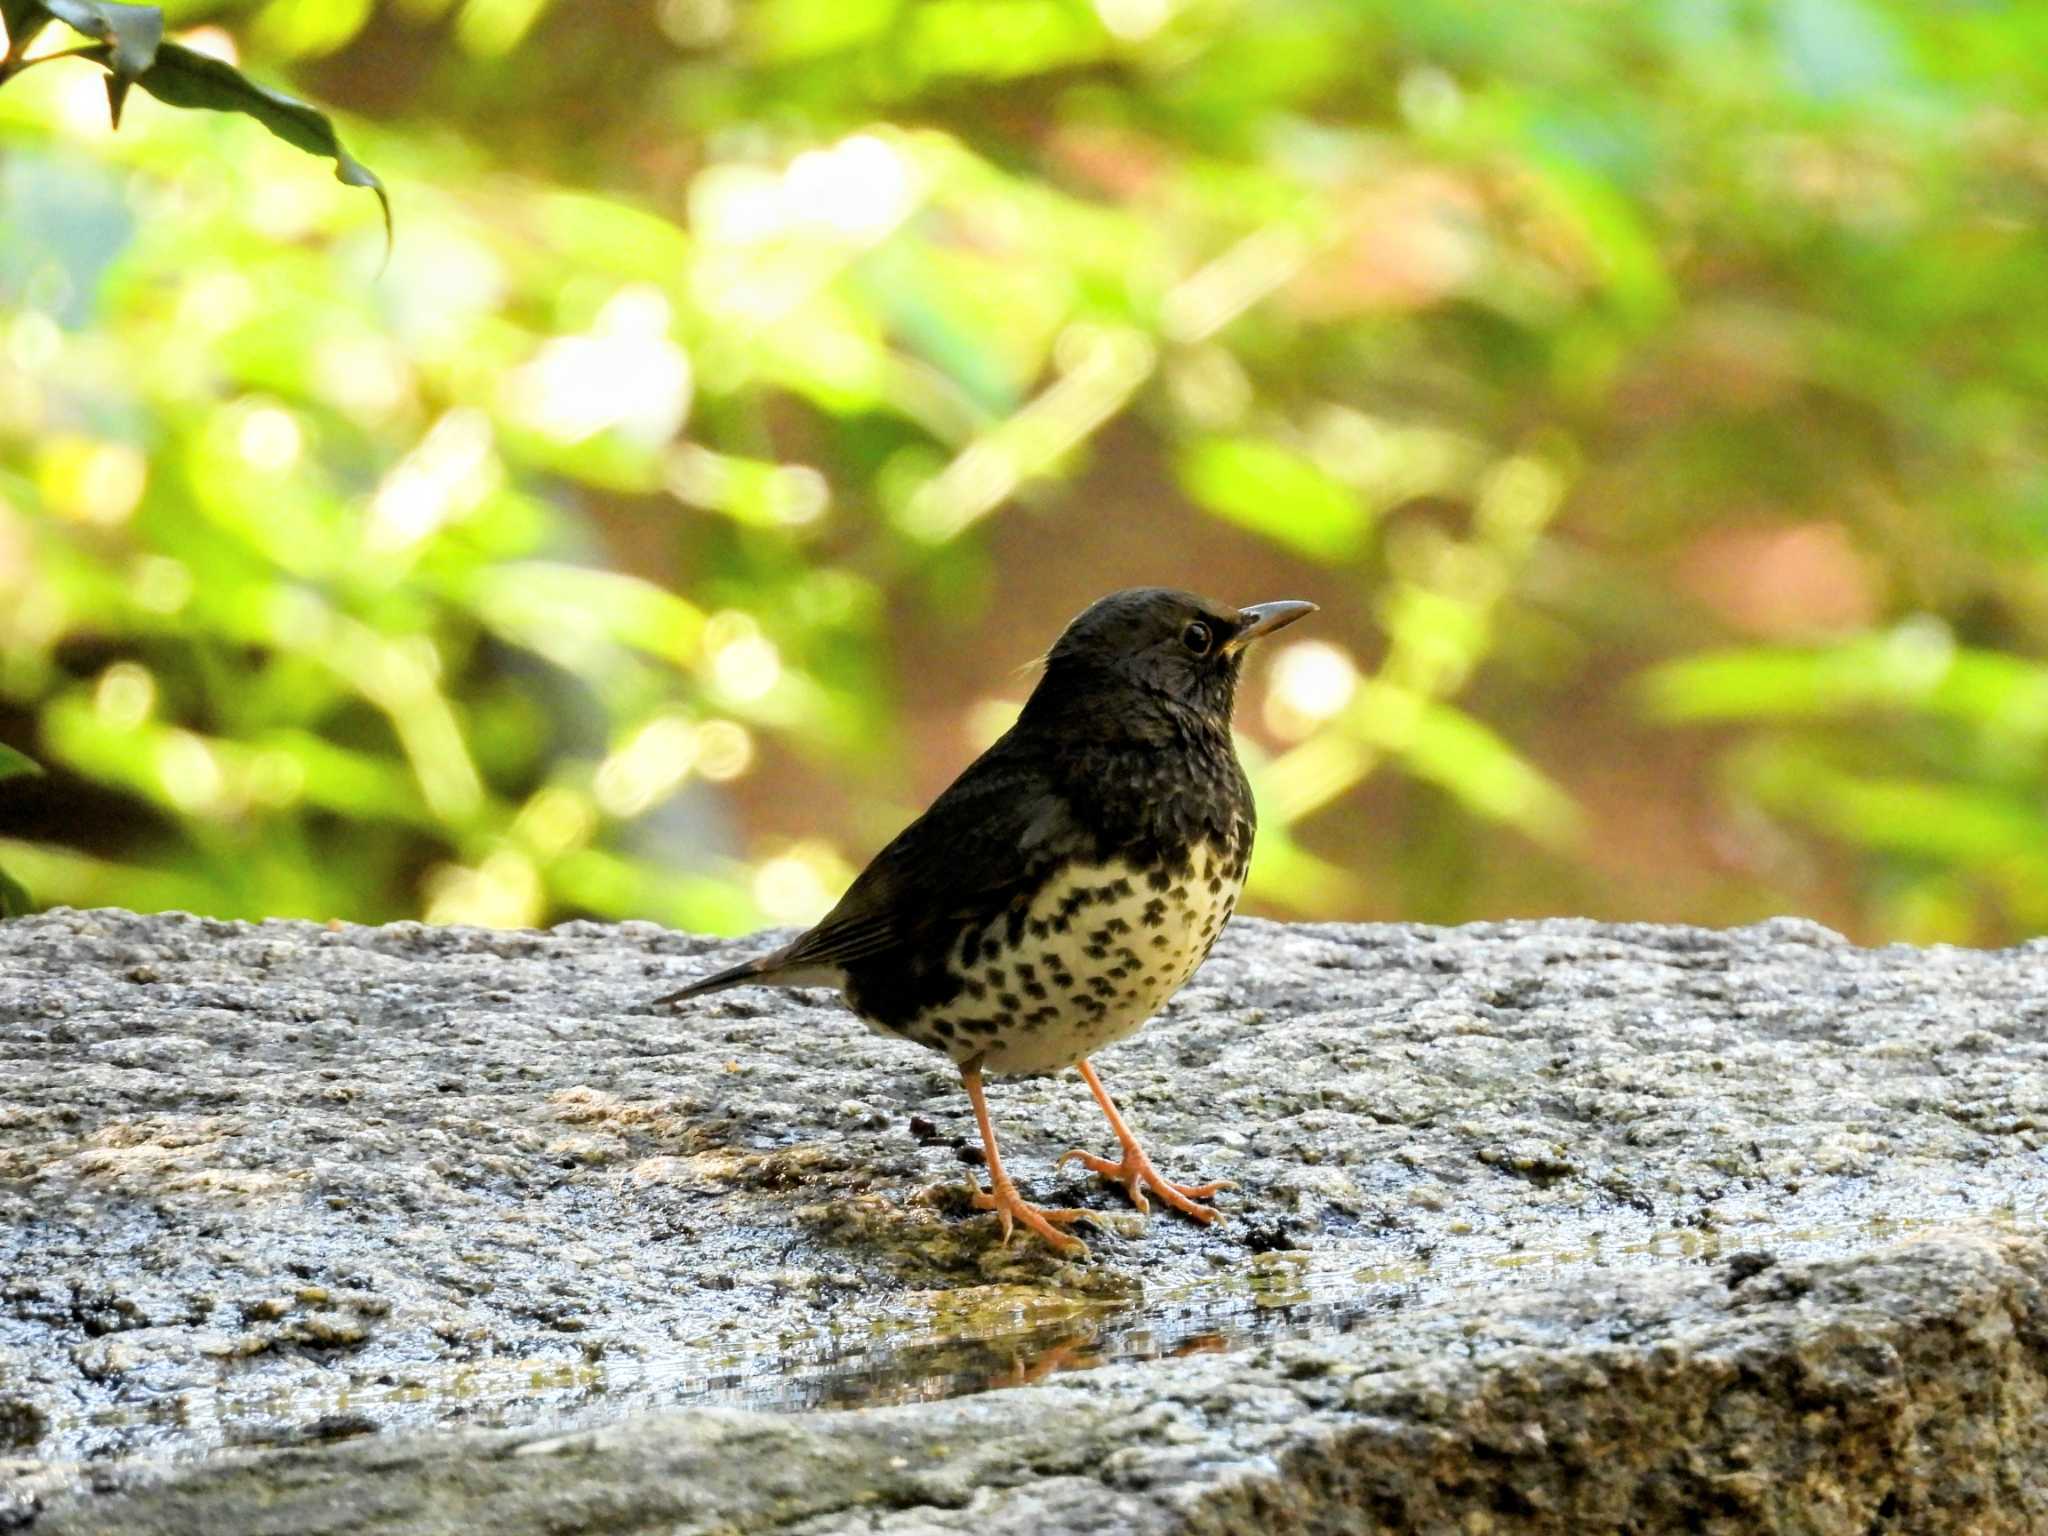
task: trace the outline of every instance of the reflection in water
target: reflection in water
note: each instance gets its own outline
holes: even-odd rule
[[[1410,1306],[1440,1303],[1472,1288],[1517,1284],[1531,1271],[1711,1264],[1745,1251],[1808,1259],[1882,1244],[1956,1224],[1903,1216],[1798,1228],[1752,1223],[1736,1234],[1670,1229],[1631,1243],[1603,1243],[1595,1233],[1570,1246],[1542,1249],[1495,1242],[1360,1265],[1361,1244],[1339,1241],[1322,1250],[1270,1252],[1180,1289],[1128,1300],[1079,1299],[1049,1287],[983,1286],[903,1298],[910,1307],[881,1318],[859,1304],[762,1349],[722,1349],[706,1339],[597,1350],[583,1361],[487,1359],[456,1364],[430,1363],[368,1382],[351,1378],[332,1392],[234,1393],[232,1372],[213,1390],[185,1391],[105,1409],[52,1429],[39,1454],[202,1453],[211,1447],[300,1445],[392,1429],[549,1423],[571,1428],[616,1417],[629,1409],[716,1405],[783,1411],[839,1409],[927,1401],[1031,1384],[1104,1365],[1237,1350],[1268,1342],[1341,1336]],[[2011,1228],[2024,1223],[2007,1209],[1974,1225]]]
[[[1876,1217],[1842,1226],[1787,1228],[1753,1225],[1736,1235],[1689,1230],[1661,1231],[1633,1244],[1603,1244],[1595,1234],[1584,1244],[1559,1249],[1507,1248],[1458,1256],[1416,1256],[1400,1263],[1355,1266],[1355,1249],[1271,1253],[1214,1279],[1141,1302],[1102,1305],[1000,1329],[962,1327],[941,1336],[911,1328],[880,1330],[858,1343],[756,1357],[725,1372],[701,1375],[651,1362],[644,1368],[658,1384],[657,1400],[672,1404],[722,1403],[777,1410],[832,1409],[933,1400],[1040,1382],[1061,1373],[1120,1363],[1235,1350],[1269,1342],[1339,1336],[1401,1309],[1533,1269],[1664,1267],[1676,1263],[1707,1265],[1763,1245],[1785,1257],[1816,1258],[1956,1225],[1931,1219]],[[1988,1214],[1981,1225],[2008,1228],[2018,1223],[2010,1210]]]

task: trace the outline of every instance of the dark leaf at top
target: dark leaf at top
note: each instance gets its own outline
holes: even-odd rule
[[[0,74],[4,74],[6,65],[18,62],[50,18],[39,0],[0,0],[0,21],[4,21],[8,37],[8,47],[4,60],[0,60]]]
[[[339,181],[374,191],[383,213],[388,247],[393,235],[389,199],[378,177],[345,151],[329,118],[313,106],[288,95],[254,84],[230,64],[163,39],[163,16],[160,7],[109,0],[0,0],[0,17],[8,26],[9,53],[0,64],[0,81],[6,77],[8,65],[18,65],[29,41],[52,16],[101,44],[81,51],[109,69],[107,88],[112,119],[118,128],[127,93],[133,83],[172,106],[236,112],[252,117],[296,148],[334,160]]]
[[[115,0],[34,0],[33,8],[58,18],[81,34],[109,44],[113,50],[110,67],[118,79],[132,80],[151,67],[163,37],[164,18],[158,6],[120,3]]]
[[[334,160],[337,179],[348,185],[371,189],[377,196],[383,211],[388,244],[392,235],[390,201],[379,178],[345,151],[328,115],[294,97],[256,85],[229,64],[174,43],[160,45],[154,66],[135,81],[148,93],[169,105],[241,113],[253,117],[280,138],[306,152]]]

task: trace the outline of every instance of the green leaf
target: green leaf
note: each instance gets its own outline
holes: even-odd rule
[[[154,66],[138,77],[136,83],[157,99],[173,106],[240,113],[252,117],[280,138],[305,152],[334,160],[337,179],[347,185],[367,188],[376,194],[383,212],[388,246],[393,230],[389,198],[379,178],[345,151],[328,116],[301,100],[255,84],[230,65],[172,42],[159,46]]]
[[[1007,79],[1089,64],[1109,53],[1111,38],[1086,8],[1056,0],[926,0],[906,15],[901,46],[911,66],[926,74]]]
[[[255,20],[252,37],[263,55],[296,58],[326,55],[338,51],[358,35],[373,10],[373,0],[268,0]]]
[[[1203,440],[1182,454],[1177,467],[1181,481],[1190,496],[1228,519],[1321,562],[1335,564],[1358,557],[1373,519],[1359,495],[1306,457],[1273,441],[1243,437]]]
[[[2048,825],[2034,796],[1998,788],[1895,774],[1871,774],[1838,765],[1824,747],[1768,738],[1737,756],[1731,766],[1733,780],[1768,807],[1861,848],[1929,859],[1952,866],[1982,870],[2019,869],[2036,888],[2047,862],[2040,851],[2048,845]]]
[[[867,44],[883,36],[896,19],[901,0],[757,0],[744,16],[749,40],[757,56],[776,63],[813,58]]]
[[[0,743],[0,781],[21,776],[40,776],[43,770],[30,758],[16,750]]]
[[[1583,830],[1581,812],[1571,797],[1485,725],[1452,705],[1432,703],[1421,709],[1401,756],[1417,777],[1437,783],[1478,814],[1512,825],[1545,846],[1568,847]]]
[[[1887,633],[1858,636],[1824,647],[1759,646],[1702,652],[1650,668],[1637,683],[1638,695],[1651,717],[1674,723],[1784,719],[1842,719],[1883,711],[1905,711],[1942,717],[2032,738],[2048,738],[2048,669],[2033,659],[1949,644],[1943,635],[1909,623]]]
[[[450,592],[472,609],[479,621],[507,640],[554,658],[573,671],[594,645],[612,644],[631,647],[662,660],[682,664],[696,659],[705,616],[695,605],[644,579],[607,570],[542,561],[497,564],[450,581]]]

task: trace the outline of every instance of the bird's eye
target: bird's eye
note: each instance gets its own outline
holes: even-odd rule
[[[1196,655],[1206,655],[1212,644],[1212,632],[1207,625],[1199,621],[1192,621],[1185,627],[1181,637],[1185,646]]]

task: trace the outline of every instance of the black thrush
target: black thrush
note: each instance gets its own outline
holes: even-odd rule
[[[869,1027],[943,1051],[957,1063],[978,1123],[993,1187],[974,1203],[997,1214],[1005,1240],[1017,1219],[1063,1252],[1083,1245],[1056,1227],[1088,1213],[1036,1208],[1024,1201],[1004,1169],[982,1089],[982,1073],[1045,1074],[1076,1066],[1123,1148],[1120,1162],[1077,1151],[1065,1155],[1123,1186],[1140,1212],[1148,1209],[1145,1190],[1198,1221],[1212,1221],[1217,1183],[1177,1186],[1154,1170],[1087,1058],[1135,1032],[1202,962],[1234,908],[1248,865],[1256,821],[1250,789],[1233,747],[1230,720],[1244,647],[1315,610],[1313,603],[1286,600],[1235,610],[1180,591],[1140,587],[1102,598],[1072,621],[1044,659],[1044,672],[1014,725],[869,863],[828,916],[782,949],[715,973],[657,1001],[670,1004],[739,985],[834,986]]]

